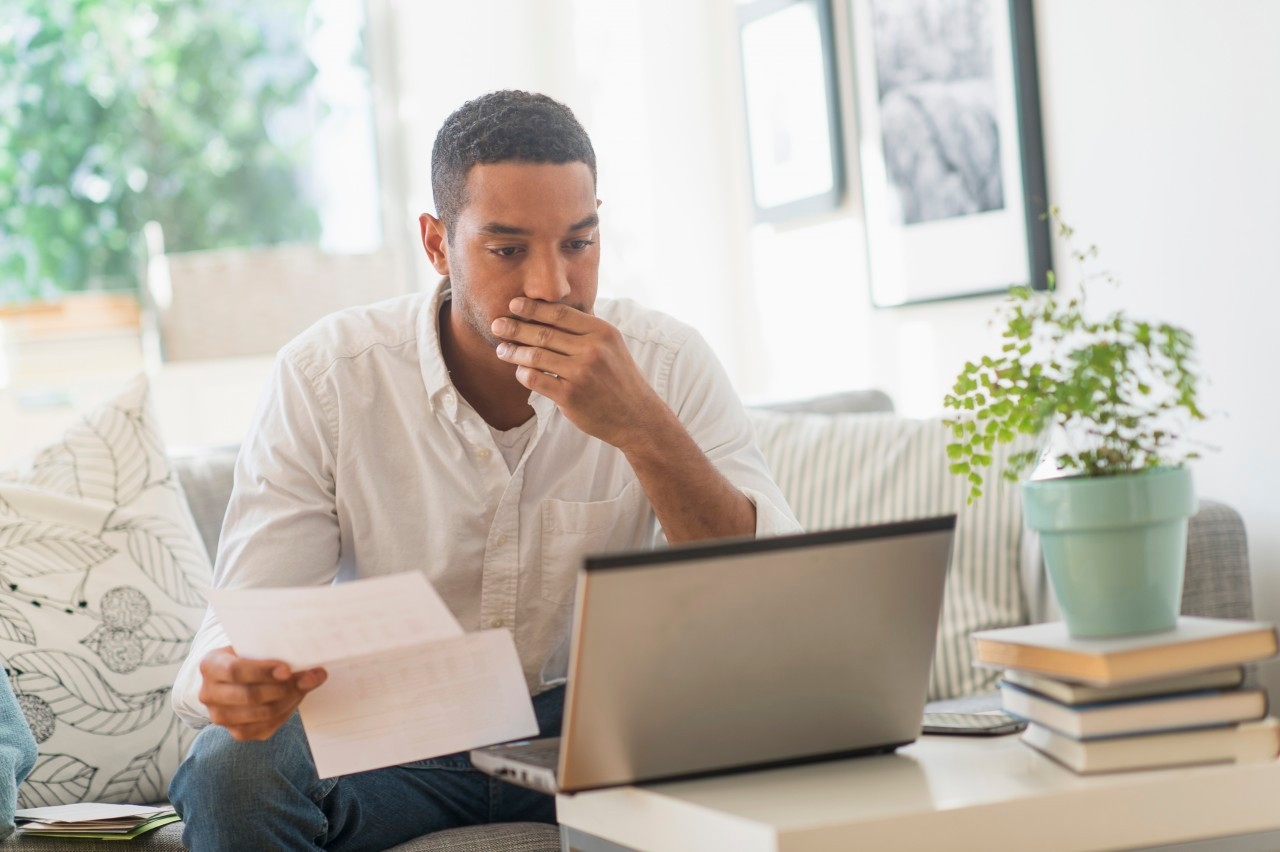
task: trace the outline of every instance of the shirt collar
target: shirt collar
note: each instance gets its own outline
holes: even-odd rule
[[[442,403],[451,416],[456,412],[458,394],[451,382],[442,351],[439,326],[442,305],[451,299],[451,288],[449,278],[444,276],[440,281],[432,298],[426,305],[419,319],[418,331],[420,367],[429,402],[433,411]],[[539,419],[539,435],[555,408],[555,402],[540,394],[531,391],[528,402]]]
[[[440,315],[443,304],[451,298],[451,290],[448,277],[444,277],[440,281],[433,296],[425,305],[419,319],[418,332],[420,367],[427,395],[433,409],[444,394],[456,395],[449,377],[442,351],[439,328]]]

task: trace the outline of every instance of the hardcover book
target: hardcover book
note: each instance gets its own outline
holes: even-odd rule
[[[1002,677],[1005,681],[1069,705],[1100,703],[1149,696],[1182,693],[1214,689],[1228,689],[1240,686],[1244,682],[1245,673],[1242,667],[1237,666],[1163,678],[1104,687],[1075,683],[1015,669],[1007,669]]]
[[[1001,684],[1002,703],[1007,712],[1075,739],[1084,739],[1224,725],[1263,718],[1267,710],[1267,694],[1261,689],[1200,692],[1088,705],[1066,705],[1009,684]]]
[[[1084,774],[1216,763],[1244,763],[1274,760],[1280,751],[1280,726],[1275,718],[1269,717],[1263,720],[1225,727],[1080,741],[1031,722],[1022,736],[1024,742],[1077,773]]]
[[[1101,638],[1071,638],[1063,621],[983,631],[974,634],[976,663],[984,666],[1017,669],[1093,685],[1106,686],[1173,676],[1269,658],[1277,653],[1277,637],[1274,625],[1267,623],[1183,616],[1173,630],[1128,636]]]

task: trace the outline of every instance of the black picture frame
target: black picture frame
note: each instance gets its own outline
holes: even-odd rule
[[[845,183],[832,17],[829,0],[757,0],[738,6],[738,32],[755,221],[776,223],[833,210],[842,204]]]
[[[1032,0],[963,0],[948,7],[946,21],[920,0],[850,0],[859,169],[867,243],[867,268],[872,304],[881,308],[1004,292],[1018,283],[1045,290],[1052,261],[1039,98]]]

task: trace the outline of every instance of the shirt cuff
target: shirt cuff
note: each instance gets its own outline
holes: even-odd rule
[[[211,650],[231,644],[224,631],[208,611],[205,621],[193,642],[187,658],[180,668],[171,693],[171,706],[180,719],[190,727],[200,729],[210,724],[208,710],[198,698],[202,682],[200,663]]]
[[[805,531],[787,507],[778,507],[763,493],[747,487],[740,487],[740,491],[754,504],[756,512],[756,538],[798,533]]]

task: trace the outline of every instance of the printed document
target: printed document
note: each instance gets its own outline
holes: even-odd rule
[[[281,660],[297,670],[323,666],[329,678],[302,701],[299,712],[321,779],[446,755],[477,747],[538,735],[537,725],[511,633],[505,629],[466,634],[422,574],[411,572],[323,587],[260,589],[212,589],[209,602],[240,657]]]

